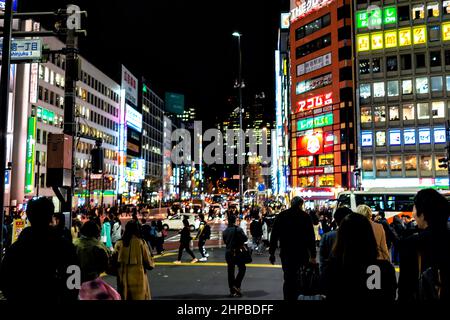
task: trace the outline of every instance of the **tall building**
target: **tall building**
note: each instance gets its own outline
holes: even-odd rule
[[[146,163],[145,169],[146,169],[144,185],[145,195],[146,193],[145,201],[151,201],[156,200],[156,196],[163,187],[163,136],[164,132],[163,123],[163,118],[164,102],[154,91],[150,89],[148,84],[144,80],[142,90],[143,101],[142,99],[143,120],[142,156]]]
[[[447,72],[450,68],[450,1],[384,1],[384,3],[362,0],[355,0],[356,61],[357,65],[358,127],[360,143],[358,148],[359,164],[362,169],[362,188],[387,187],[411,187],[448,186],[448,174],[446,169],[439,167],[439,159],[446,157],[446,135],[445,124],[449,117],[450,77]]]
[[[184,110],[182,114],[178,114],[175,116],[183,122],[187,123],[192,122],[196,120],[196,112],[195,108],[188,108],[190,109]]]
[[[352,57],[352,39],[351,0],[310,0],[296,1],[292,0],[291,5],[290,27],[291,95],[291,184],[294,192],[311,200],[319,200],[333,197],[337,189],[354,187],[355,146]]]
[[[64,118],[65,57],[58,54],[50,56],[49,62],[38,64],[23,64],[13,68],[14,91],[13,112],[9,112],[11,127],[9,133],[9,158],[13,165],[10,173],[9,202],[12,206],[20,205],[36,196],[44,196],[53,197],[55,204],[59,203],[51,188],[46,188],[47,170],[47,151],[48,133],[62,133]],[[95,204],[113,204],[116,199],[117,176],[118,124],[120,92],[120,86],[86,60],[81,57],[82,65],[81,79],[77,82],[75,119],[77,124],[77,136],[74,141],[75,145],[75,175],[76,179],[74,205],[81,205],[87,202]],[[103,139],[104,157],[104,176],[94,176],[90,175],[90,152],[98,138]],[[56,38],[46,37],[43,42],[52,50],[60,50],[65,45]],[[31,30],[38,25],[29,21],[23,22],[24,30]]]

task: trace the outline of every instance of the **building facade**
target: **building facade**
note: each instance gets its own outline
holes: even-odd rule
[[[291,185],[296,194],[301,195],[312,200],[333,197],[336,189],[354,187],[355,156],[356,152],[355,137],[353,90],[351,0],[305,0],[291,2],[290,28],[291,94],[291,171]]]
[[[381,2],[355,0],[355,18],[357,78],[359,149],[359,164],[362,169],[362,187],[366,189],[377,187],[409,187],[448,186],[448,171],[439,167],[439,159],[446,157],[446,148],[447,137],[445,127],[446,122],[449,118],[450,80],[448,73],[450,69],[450,1],[387,1]]]

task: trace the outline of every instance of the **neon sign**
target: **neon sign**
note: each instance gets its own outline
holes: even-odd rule
[[[299,101],[298,103],[298,107],[296,111],[296,113],[314,109],[330,105],[333,103],[332,94],[332,92],[324,94],[315,96],[311,98],[304,100]]]
[[[307,15],[308,15],[314,11],[320,10],[320,9],[334,1],[335,0],[302,0],[298,6],[292,10],[291,11],[291,23]]]

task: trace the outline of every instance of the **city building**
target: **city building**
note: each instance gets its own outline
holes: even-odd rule
[[[296,1],[292,0],[291,5],[290,26],[291,98],[291,124],[290,128],[291,146],[291,165],[290,176],[293,192],[310,200],[328,199],[335,196],[336,192],[342,188],[349,189],[355,187],[355,153],[356,155],[353,93],[351,0],[312,0]]]
[[[431,186],[448,187],[448,174],[447,169],[439,167],[439,159],[446,157],[446,146],[447,138],[445,124],[449,117],[450,77],[447,73],[450,69],[450,1],[385,1],[383,6],[379,1],[375,8],[369,1],[356,0],[355,5],[356,51],[357,67],[358,124],[360,145],[358,149],[360,166],[362,170],[362,187],[366,189],[378,187],[427,187]]]
[[[185,123],[194,122],[196,119],[196,112],[195,108],[190,108],[186,110],[181,114],[177,114],[176,117]]]
[[[142,89],[143,103],[142,107],[143,113],[143,126],[142,155],[146,162],[145,169],[144,191],[145,191],[144,201],[149,202],[155,201],[161,189],[162,192],[163,182],[163,139],[164,131],[163,122],[164,102],[149,86],[144,79]]]
[[[47,150],[48,134],[53,133],[58,134],[62,133],[64,118],[65,56],[58,54],[50,55],[48,62],[39,64],[20,64],[12,68],[14,88],[13,112],[9,113],[10,118],[8,156],[12,166],[9,179],[9,202],[11,206],[20,206],[35,196],[53,197],[55,204],[60,204],[52,189],[46,187],[47,171]],[[82,67],[81,78],[76,87],[76,111],[77,136],[75,140],[75,171],[76,183],[74,193],[74,205],[93,204],[114,204],[116,199],[117,175],[118,126],[120,86],[99,70],[81,57]],[[90,175],[90,152],[95,144],[95,139],[102,139],[104,151],[104,175]],[[42,42],[52,50],[61,50],[65,44],[53,37],[45,37]],[[39,25],[30,20],[23,23],[24,30],[39,30]]]

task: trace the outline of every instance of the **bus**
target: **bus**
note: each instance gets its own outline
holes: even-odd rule
[[[414,204],[414,199],[417,193],[420,189],[396,189],[394,190],[390,189],[379,188],[375,189],[372,189],[368,191],[346,191],[339,194],[337,198],[337,207],[348,206],[352,211],[356,211],[356,209],[359,205],[364,204],[370,207],[375,215],[382,210],[385,212],[385,216],[390,224],[393,220],[394,216],[400,216],[405,215],[412,216]],[[441,191],[441,192],[450,202],[450,193]]]

